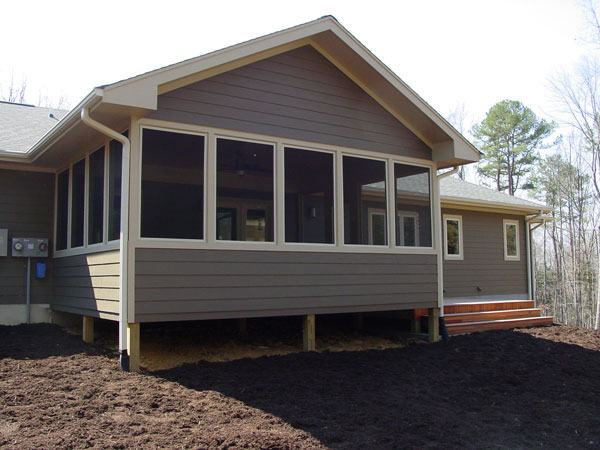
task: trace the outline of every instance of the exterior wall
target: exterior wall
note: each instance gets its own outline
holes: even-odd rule
[[[55,298],[53,302],[52,309],[60,311],[109,319],[118,320],[119,308],[119,271],[120,267],[118,250],[59,258],[54,260],[54,288]]]
[[[53,233],[54,174],[37,172],[20,171],[0,169],[0,228],[8,230],[8,257],[0,257],[0,308],[6,305],[23,305],[26,301],[26,258],[12,258],[10,244],[13,237],[51,238]],[[49,275],[43,280],[36,279],[34,266],[38,259],[32,259],[31,288],[31,304],[47,304],[52,302],[52,281]],[[46,257],[47,274],[51,274],[53,269],[53,260]]]
[[[137,248],[135,254],[135,321],[140,322],[290,315],[397,310],[437,306],[437,270],[436,255],[418,255],[265,251],[147,249]]]
[[[462,215],[464,260],[452,260],[444,259],[443,263],[444,283],[444,297],[448,298],[465,297],[491,297],[496,296],[513,297],[518,300],[527,297],[527,272],[524,216],[442,208],[442,214]],[[503,219],[519,220],[520,260],[516,261],[504,261]],[[476,290],[478,286],[482,291]]]
[[[380,152],[431,160],[431,150],[418,138],[351,80],[312,47],[305,46],[210,78],[158,96],[158,109],[145,117],[151,118],[228,129]]]

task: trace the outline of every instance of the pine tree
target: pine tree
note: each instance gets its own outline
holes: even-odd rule
[[[485,119],[479,124],[473,127],[472,134],[480,148],[484,153],[483,160],[477,168],[479,174],[486,178],[493,180],[498,191],[507,191],[511,196],[519,189],[529,189],[533,187],[528,181],[528,177],[539,160],[538,150],[547,147],[543,141],[552,134],[557,125],[553,122],[548,122],[543,119],[538,119],[534,112],[518,101],[504,100],[493,106],[488,112]]]

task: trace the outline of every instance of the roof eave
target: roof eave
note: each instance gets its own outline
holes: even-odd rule
[[[541,212],[544,213],[548,213],[552,212],[552,209],[544,205],[519,205],[501,202],[487,201],[476,200],[458,197],[446,196],[440,196],[440,201],[442,205],[461,206],[468,206],[480,208],[495,209],[499,209],[515,211],[522,213],[529,213],[533,214]]]

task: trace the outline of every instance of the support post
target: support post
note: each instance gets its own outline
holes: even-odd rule
[[[90,343],[90,344],[94,342],[94,318],[90,316],[83,316],[83,341],[86,343]]]
[[[246,335],[247,333],[247,319],[245,318],[241,318],[237,320],[238,328],[238,333],[241,335]]]
[[[421,327],[421,317],[422,315],[419,309],[414,309],[411,315],[411,332],[414,333],[420,333],[422,332]]]
[[[355,313],[353,316],[353,321],[354,329],[360,331],[364,330],[364,317],[363,313]]]
[[[129,371],[134,372],[138,372],[140,368],[140,323],[128,323],[127,332],[127,348],[129,359]]]
[[[313,314],[303,316],[303,351],[316,351],[315,326],[315,315]]]
[[[428,339],[430,343],[438,342],[439,338],[439,326],[440,308],[428,308]]]

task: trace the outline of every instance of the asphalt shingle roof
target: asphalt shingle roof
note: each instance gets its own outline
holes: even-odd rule
[[[452,177],[447,177],[440,180],[440,193],[442,200],[450,198],[471,200],[502,205],[510,205],[535,208],[547,208],[542,204],[506,194],[501,192]]]
[[[59,122],[69,111],[63,110],[12,103],[4,102],[0,101],[0,151],[24,154],[47,132]]]

